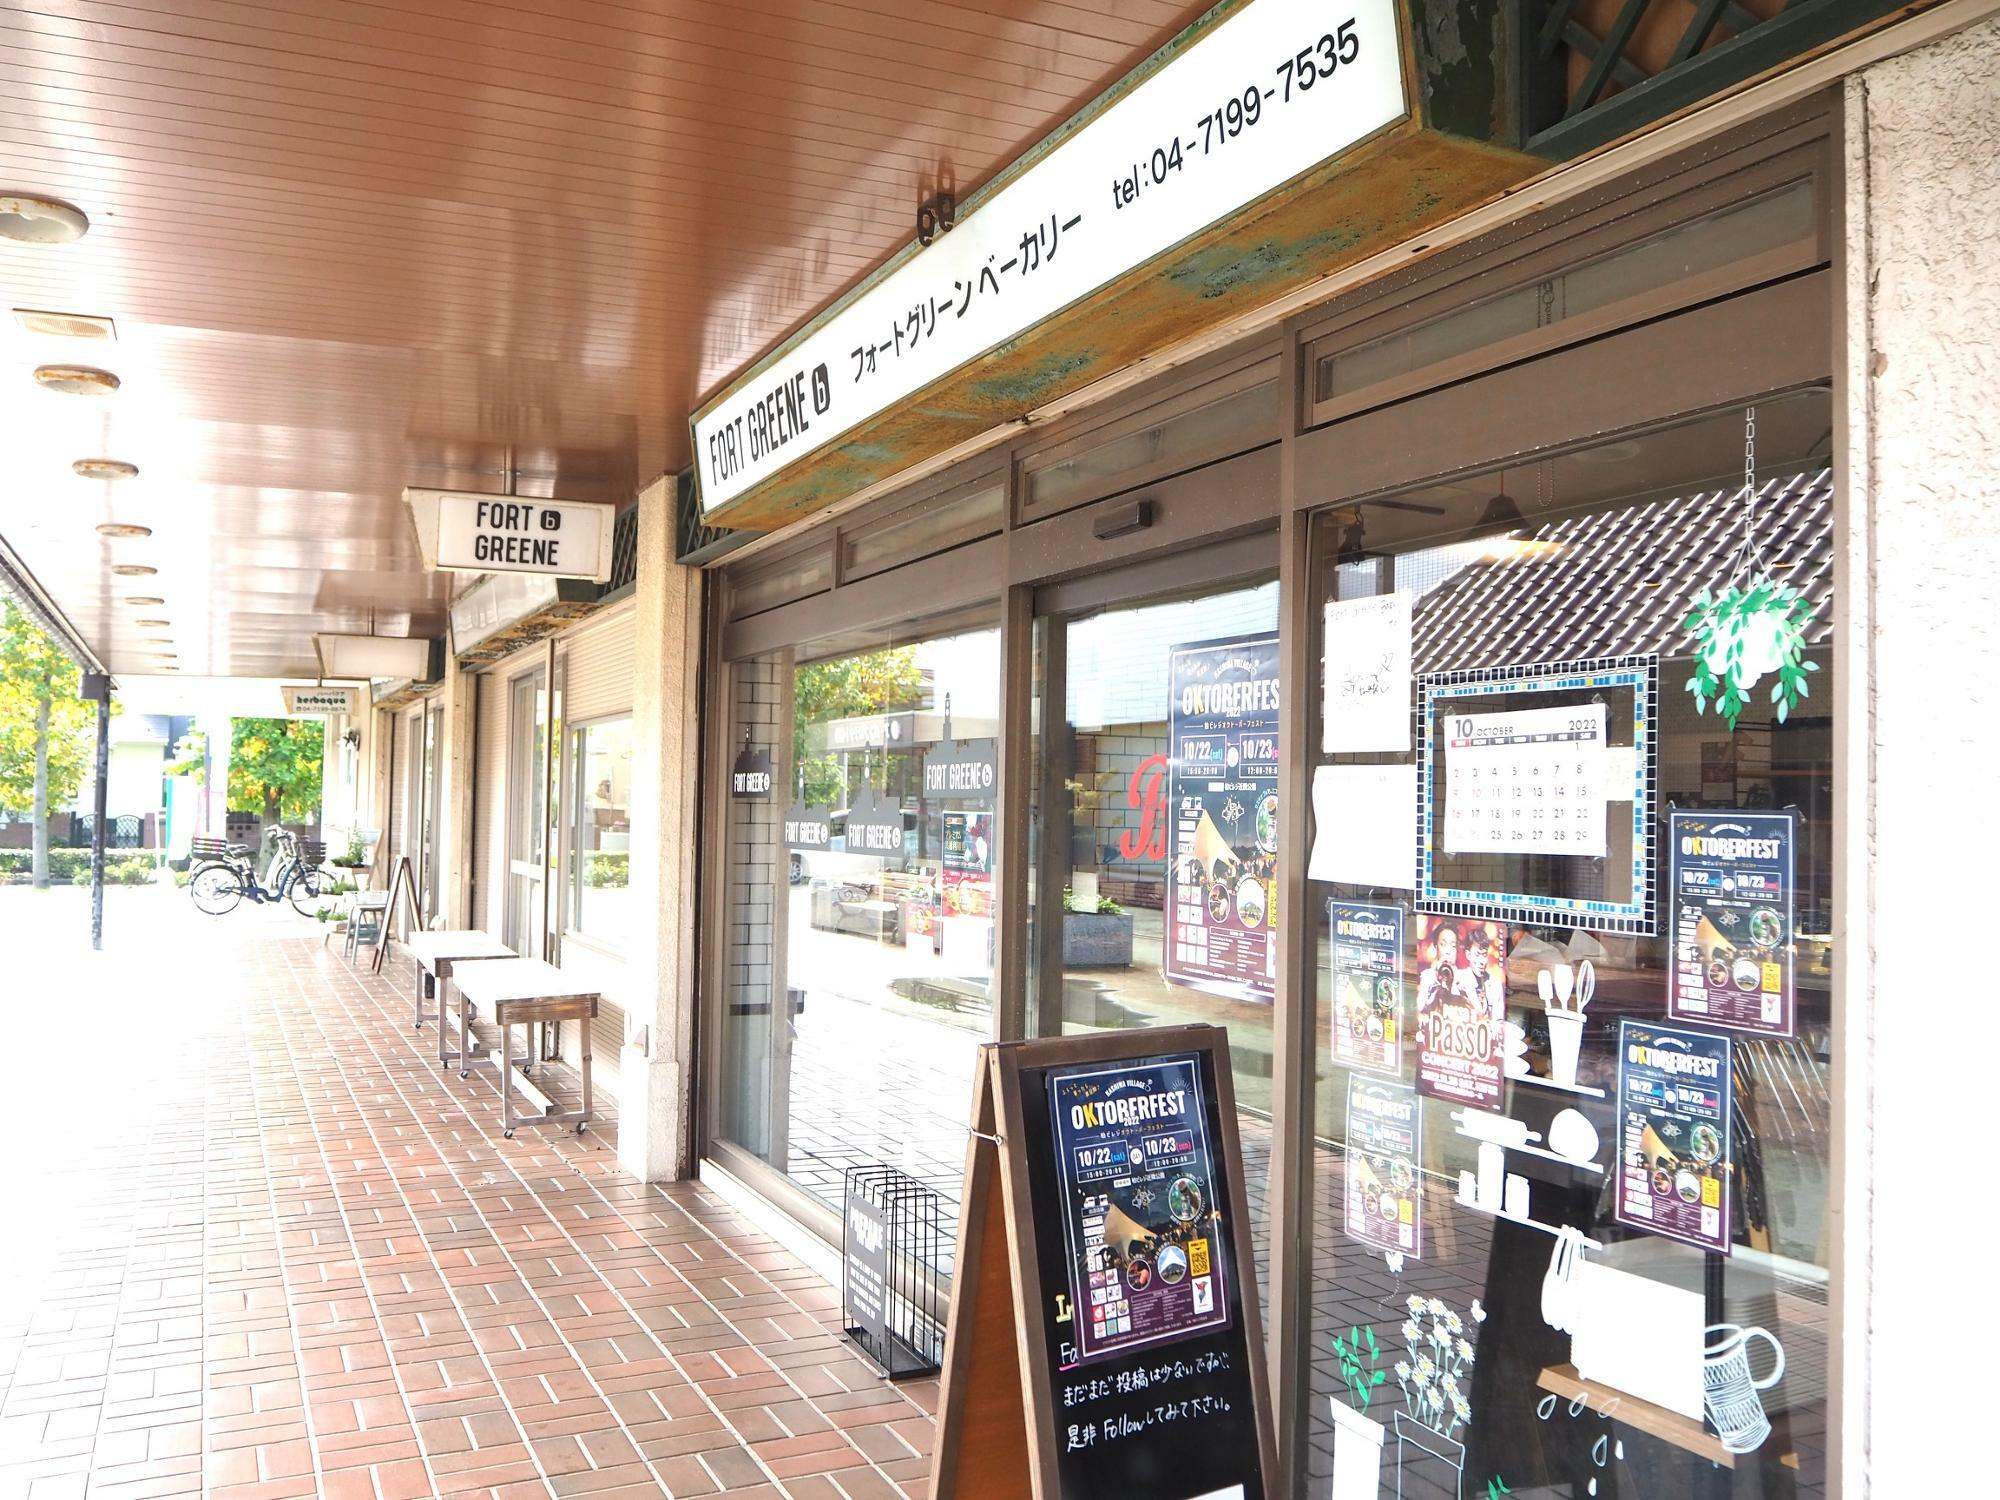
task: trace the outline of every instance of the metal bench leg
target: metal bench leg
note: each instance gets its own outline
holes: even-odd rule
[[[458,1062],[460,1071],[459,1075],[462,1079],[470,1076],[471,1065],[470,1056],[470,1042],[473,1005],[461,992],[461,1008],[459,1034],[459,1047]]]
[[[511,1139],[514,1135],[515,1125],[513,1110],[511,1036],[512,1024],[504,1022],[499,1027],[500,1054],[499,1059],[500,1085],[502,1109],[503,1137]]]
[[[592,1055],[589,1021],[580,1022],[581,1038],[581,1113],[583,1117],[577,1122],[576,1131],[579,1135],[585,1131],[592,1111]]]
[[[415,1000],[413,1029],[421,1029],[426,1017],[425,1003],[427,996],[433,989],[433,978],[419,965],[415,965]]]

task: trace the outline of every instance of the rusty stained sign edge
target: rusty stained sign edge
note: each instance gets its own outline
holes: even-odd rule
[[[1540,158],[1436,132],[1407,119],[1383,129],[1246,212],[1191,237],[1161,260],[1135,270],[879,414],[709,515],[712,525],[772,531],[990,430],[1007,425],[1165,347],[1199,333],[1447,221],[1546,169]]]

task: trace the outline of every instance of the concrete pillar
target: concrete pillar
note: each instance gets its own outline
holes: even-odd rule
[[[675,484],[669,476],[641,494],[634,630],[636,634],[631,882],[634,906],[639,913],[629,957],[632,1005],[627,1033],[645,1041],[628,1043],[621,1067],[619,1154],[622,1168],[650,1182],[686,1176],[691,1168],[694,1004],[695,852],[700,803],[698,785],[702,574],[674,562]]]
[[[440,694],[443,718],[438,749],[437,795],[442,823],[438,839],[440,868],[439,906],[449,930],[472,927],[473,833],[477,678],[461,670],[456,658],[448,653]]]
[[[1976,1493],[1994,1484],[1978,1428],[1985,1352],[2000,1344],[2000,1304],[1978,1270],[1994,1220],[1985,1181],[1995,1121],[1989,1047],[1992,910],[1984,880],[2000,829],[1991,782],[2000,711],[1990,665],[2000,636],[2000,493],[1995,416],[2000,373],[2000,91],[2000,22],[1987,21],[1849,78],[1844,93],[1845,361],[1840,405],[1844,552],[1835,585],[1843,639],[1837,720],[1845,771],[1839,1014],[1844,1033],[1838,1103],[1845,1125],[1836,1242],[1844,1304],[1835,1344],[1840,1494],[1894,1497]]]

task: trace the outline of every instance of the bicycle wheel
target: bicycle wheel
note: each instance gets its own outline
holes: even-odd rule
[[[196,907],[205,914],[222,915],[234,909],[242,899],[243,889],[237,872],[225,866],[215,865],[202,868],[190,882],[189,891]]]
[[[287,894],[294,909],[302,915],[312,917],[318,914],[320,893],[325,882],[320,871],[315,868],[295,867],[288,873]]]

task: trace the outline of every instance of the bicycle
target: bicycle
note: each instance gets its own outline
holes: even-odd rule
[[[287,900],[300,915],[316,916],[322,889],[334,882],[318,868],[323,846],[311,845],[302,851],[300,841],[286,829],[274,829],[269,836],[279,851],[269,868],[268,885],[257,877],[246,846],[226,846],[222,858],[214,858],[212,847],[199,853],[209,861],[198,865],[188,884],[192,901],[203,914],[220,916],[232,910],[247,896],[254,904],[276,903]]]

